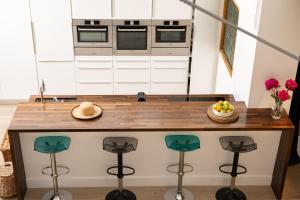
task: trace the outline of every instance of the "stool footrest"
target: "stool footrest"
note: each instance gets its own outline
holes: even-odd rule
[[[230,164],[225,164],[220,166],[219,167],[219,171],[226,174],[230,174],[233,172],[231,171],[227,171],[223,170],[224,167],[228,167],[231,166],[231,167],[234,165]],[[238,175],[241,174],[245,174],[247,172],[247,168],[241,165],[237,165],[237,167],[243,169],[243,171],[235,173]]]
[[[179,169],[179,164],[172,164],[168,166],[167,167],[167,171],[170,173],[178,174],[179,170],[175,171],[177,170],[172,170],[173,167],[178,167]],[[189,173],[193,171],[194,170],[193,166],[192,166],[188,164],[184,164],[184,167],[190,168],[187,170],[183,172],[185,173]]]
[[[127,176],[135,174],[135,169],[131,167],[127,166],[123,166],[122,168],[123,168],[131,170],[131,172],[129,173],[123,174],[123,176]],[[117,176],[118,174],[119,173],[114,173],[110,171],[113,169],[118,169],[118,166],[111,166],[113,167],[109,167],[107,170],[107,172],[108,174]]]
[[[44,167],[41,172],[42,174],[52,176],[52,167],[50,166],[46,166],[48,167]],[[66,171],[62,173],[58,173],[58,175],[65,175],[69,173],[70,171],[70,169],[68,167],[60,165],[57,165],[56,168],[59,169],[63,169]],[[47,172],[47,170],[50,170],[50,172]]]

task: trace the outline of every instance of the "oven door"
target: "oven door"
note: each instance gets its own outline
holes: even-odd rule
[[[75,26],[73,27],[74,45],[76,47],[112,47],[112,26]]]
[[[128,54],[126,55],[135,54],[149,54],[150,52],[150,44],[151,31],[148,30],[150,26],[116,26],[114,32],[114,52],[117,54]]]
[[[152,47],[188,47],[190,46],[191,32],[190,26],[156,26],[153,30]]]

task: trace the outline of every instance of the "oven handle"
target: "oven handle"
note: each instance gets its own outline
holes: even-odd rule
[[[97,28],[92,29],[78,28],[78,31],[107,31],[107,28],[95,29]]]
[[[146,28],[142,29],[122,29],[118,28],[118,31],[121,32],[145,32],[148,30]]]
[[[158,28],[157,31],[164,32],[183,32],[187,30],[185,29],[162,29]]]

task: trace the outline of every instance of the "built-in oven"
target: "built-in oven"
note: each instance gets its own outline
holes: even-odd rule
[[[113,55],[149,55],[151,50],[151,20],[113,20]]]
[[[152,55],[190,55],[191,34],[192,20],[152,20]]]
[[[112,55],[112,20],[91,20],[73,19],[73,29],[74,49],[75,55]]]

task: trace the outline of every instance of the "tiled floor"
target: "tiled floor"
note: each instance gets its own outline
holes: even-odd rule
[[[289,200],[300,200],[300,164],[289,168],[285,187],[284,194],[284,199]],[[104,199],[104,194],[111,189],[107,188],[96,188],[74,189],[74,188],[69,190],[71,190],[74,196],[74,200],[95,200]],[[138,188],[132,188],[136,193],[139,200],[163,200],[163,193],[166,188],[162,187],[140,187]],[[247,199],[260,200],[268,200],[275,199],[273,195],[272,191],[270,187],[257,187],[253,186],[249,187],[245,186],[247,187],[242,187],[242,190],[245,191],[249,198]],[[15,110],[15,105],[0,105],[0,139],[2,139],[4,132],[8,126],[11,118]],[[208,200],[214,199],[214,194],[217,188],[218,187],[189,187],[194,193],[196,197],[195,200],[199,200],[203,199]],[[42,189],[36,189],[32,190],[29,190],[27,196],[26,200],[39,200],[42,193],[46,190]],[[0,155],[0,164],[3,163],[3,159]],[[1,200],[16,200],[15,198],[9,199],[0,199]]]

